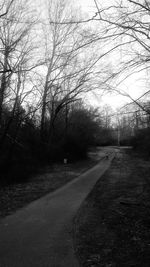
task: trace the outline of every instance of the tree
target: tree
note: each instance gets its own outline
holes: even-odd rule
[[[72,13],[71,8],[66,0],[61,1],[59,0],[55,1],[51,0],[49,5],[48,12],[49,23],[44,27],[45,37],[45,77],[43,77],[43,85],[41,88],[42,103],[41,114],[41,140],[50,143],[54,122],[61,109],[66,109],[67,105],[75,101],[80,97],[82,93],[88,92],[93,87],[88,84],[90,77],[92,74],[92,69],[95,58],[92,53],[87,56],[86,49],[81,47],[85,45],[85,36],[82,35],[83,31],[81,27],[77,24],[72,23]],[[49,120],[49,129],[46,129],[46,124],[48,118]]]
[[[148,113],[149,111],[141,104],[139,100],[144,96],[149,95],[150,91],[148,90],[137,99],[133,99],[130,94],[124,91],[117,88],[123,81],[135,73],[143,72],[145,71],[149,72],[150,65],[149,64],[150,49],[149,30],[150,6],[149,1],[145,0],[140,1],[128,0],[115,2],[115,1],[102,7],[99,2],[95,0],[95,3],[97,11],[93,20],[98,21],[102,24],[105,29],[105,38],[109,38],[113,35],[116,37],[113,42],[112,38],[111,41],[115,48],[117,41],[118,45],[116,52],[117,54],[110,76],[109,83],[112,78],[113,82],[112,91],[115,91],[129,98],[133,102],[141,108]]]
[[[70,111],[68,118],[68,123],[67,138],[65,144],[65,149],[68,154],[72,157],[77,158],[81,158],[87,156],[87,153],[89,149],[89,147],[94,146],[96,145],[97,137],[100,131],[100,126],[101,128],[99,117],[98,110],[93,108],[89,108],[85,107],[80,101],[80,106],[78,107],[73,106],[71,110]]]
[[[29,7],[30,1],[22,1],[18,0],[14,1],[6,0],[8,1],[3,1],[0,10],[1,10],[0,23],[0,73],[1,77],[0,90],[0,116],[1,138],[1,144],[2,144],[7,134],[17,108],[18,103],[20,105],[31,92],[31,88],[29,91],[25,86],[25,82],[29,87],[29,82],[27,77],[27,73],[33,67],[33,63],[32,59],[33,55],[33,51],[35,48],[31,39],[31,33],[33,41],[33,34],[32,30],[35,23],[35,17],[32,13],[32,9],[29,13]],[[4,117],[3,110],[7,106],[12,109],[11,115],[8,121],[6,122]],[[31,14],[33,15],[31,18]]]
[[[7,15],[8,11],[9,13],[9,8],[10,10],[12,3],[13,5],[14,0],[11,0],[6,7],[4,1],[1,3],[0,8],[0,18],[2,18]]]

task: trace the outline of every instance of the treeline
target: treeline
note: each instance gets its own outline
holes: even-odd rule
[[[10,182],[20,181],[18,182],[26,181],[31,173],[36,171],[37,168],[43,164],[49,164],[58,161],[63,163],[64,158],[67,158],[69,162],[87,157],[88,147],[113,143],[113,140],[111,128],[104,128],[104,124],[100,117],[97,109],[89,108],[85,107],[82,102],[77,102],[77,103],[65,106],[53,122],[51,126],[51,120],[47,118],[47,121],[45,122],[44,135],[41,140],[41,132],[38,115],[32,116],[24,109],[19,105],[14,112],[7,107],[3,109],[3,122],[1,127],[0,144],[1,153],[0,156],[1,178],[1,182]]]
[[[138,129],[136,133],[136,134],[132,140],[132,144],[135,151],[139,152],[140,154],[149,158],[150,158],[150,127],[142,129]]]
[[[150,157],[150,103],[147,99],[146,101],[140,101],[137,106],[137,104],[136,103],[132,103],[123,109],[122,107],[120,114],[117,119],[118,120],[118,124],[119,140],[120,145],[129,145],[133,146],[133,149],[143,155]]]

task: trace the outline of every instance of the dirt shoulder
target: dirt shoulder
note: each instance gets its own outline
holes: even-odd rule
[[[73,234],[74,236],[74,245],[77,256],[82,266],[89,267],[97,266],[102,267],[122,267],[126,266],[147,267],[150,265],[150,197],[150,165],[148,161],[141,159],[130,153],[125,153],[124,150],[120,150],[116,155],[109,170],[105,174],[98,182],[79,210],[74,220]]]

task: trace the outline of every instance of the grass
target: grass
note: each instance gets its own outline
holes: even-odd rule
[[[78,177],[81,173],[92,167],[97,163],[97,159],[88,158],[88,159],[83,160],[65,165],[63,164],[55,164],[42,168],[39,172],[39,174],[34,175],[27,179],[26,178],[26,182],[19,182],[1,187],[0,188],[0,219],[15,212],[16,210],[25,206],[31,202],[61,187],[67,183]]]
[[[149,267],[150,263],[150,231],[149,227],[150,223],[150,166],[149,161],[134,156],[134,154],[125,154],[122,150],[113,161],[111,167],[98,182],[79,210],[78,213],[74,219],[74,225],[73,230],[75,251],[80,262],[83,267],[97,266],[102,267],[106,266],[111,267],[126,267],[131,266],[142,267]]]

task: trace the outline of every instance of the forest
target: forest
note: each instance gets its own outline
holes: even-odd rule
[[[90,147],[112,145],[130,145],[146,157],[150,157],[150,129],[149,74],[150,43],[149,32],[150,6],[149,2],[145,0],[140,2],[132,0],[119,1],[101,6],[97,1],[93,1],[94,10],[92,15],[83,14],[72,2],[65,0],[40,1],[22,0],[2,0],[0,4],[0,171],[2,183],[13,183],[17,181],[25,181],[30,174],[35,172],[39,165],[50,164],[54,162],[63,162],[65,157],[70,161],[75,161],[86,157]],[[144,90],[137,98],[120,86],[127,79],[134,74],[138,75],[143,72]],[[127,99],[127,104],[115,110],[108,105],[103,105],[101,99],[105,93],[110,97],[114,94],[118,94]],[[88,99],[92,98],[95,94],[100,103],[98,108],[88,103]]]

